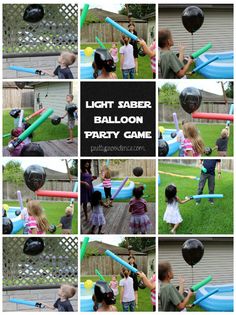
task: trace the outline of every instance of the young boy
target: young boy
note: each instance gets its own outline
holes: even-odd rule
[[[189,300],[193,295],[193,291],[189,290],[186,297],[185,298],[183,297],[184,287],[184,279],[180,279],[179,291],[172,283],[171,285],[171,281],[174,277],[171,266],[169,262],[162,262],[160,263],[159,264],[159,269],[158,274],[160,282],[161,280],[160,291],[160,304],[159,311],[170,311],[168,312],[175,311],[184,311]]]
[[[61,228],[62,228],[62,234],[71,234],[72,232],[72,222],[74,210],[74,205],[73,203],[65,209],[65,216],[61,217],[60,222],[60,224],[56,227]]]
[[[173,79],[180,78],[184,77],[190,66],[193,62],[193,58],[189,58],[186,64],[184,65],[183,61],[184,57],[184,47],[180,47],[179,56],[178,58],[175,53],[171,50],[171,48],[174,44],[171,33],[168,29],[160,29],[158,35],[159,33],[158,41],[158,45],[161,49],[160,54],[160,65],[161,75],[163,79]]]
[[[73,143],[73,129],[75,125],[75,117],[74,113],[77,111],[77,107],[73,102],[73,95],[70,94],[66,96],[67,105],[66,103],[65,109],[66,113],[65,114],[62,118],[66,118],[64,117],[68,116],[68,120],[69,138],[67,139],[67,143]]]

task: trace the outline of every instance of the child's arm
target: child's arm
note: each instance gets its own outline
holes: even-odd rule
[[[123,299],[124,289],[122,285],[120,292],[120,304],[122,304]]]
[[[221,162],[217,162],[217,167],[218,177],[220,180],[221,176]]]
[[[194,294],[190,289],[187,295],[182,302],[177,305],[176,304],[177,309],[181,311],[182,310],[185,308],[188,303],[190,299],[193,295]]]
[[[183,64],[184,56],[185,47],[181,45],[179,47],[179,59]]]
[[[47,308],[54,310],[55,308],[53,305],[49,304],[46,303],[42,301],[38,301],[38,303],[40,303]]]
[[[67,110],[65,113],[61,118],[64,119],[68,114]]]
[[[191,200],[188,196],[187,199],[182,200],[178,197],[175,198],[177,198],[177,202],[181,204],[183,204]]]
[[[183,67],[183,68],[180,69],[176,74],[176,75],[178,78],[182,78],[187,72],[191,64],[194,62],[192,58],[189,58],[187,62]]]
[[[120,61],[120,69],[122,70],[123,69],[124,59],[124,54],[121,54]]]
[[[148,287],[151,291],[152,290],[156,288],[156,286],[155,282],[150,281],[143,272],[138,272],[137,274],[143,281],[143,282],[147,288]]]
[[[61,223],[56,226],[58,228],[62,228],[62,224]]]
[[[39,70],[44,74],[46,74],[52,77],[56,77],[55,76],[54,72],[53,72],[49,70],[41,70],[43,69]]]
[[[227,135],[228,139],[230,135],[230,126],[228,126],[230,125],[226,126],[226,128],[228,132],[228,137]]]
[[[156,56],[156,52],[155,50],[151,50],[147,45],[145,41],[142,39],[140,39],[139,42],[143,49],[144,53],[150,57],[151,58]]]
[[[37,228],[31,228],[30,231],[31,229],[31,234],[35,234],[33,235],[37,234]]]
[[[179,280],[179,292],[182,296],[184,292],[184,287],[185,281],[183,277],[180,277]]]
[[[187,150],[186,152],[185,150],[185,155],[188,156],[194,157],[193,156],[193,151],[191,150]]]

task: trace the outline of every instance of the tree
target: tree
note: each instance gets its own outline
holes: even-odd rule
[[[179,105],[179,92],[178,92],[175,84],[174,84],[167,83],[163,85],[159,91],[159,104],[174,105]]]
[[[12,160],[13,161],[10,161],[5,165],[3,175],[3,181],[12,182],[10,183],[20,184],[24,181],[23,177],[24,171],[22,167],[20,162]]]
[[[227,97],[232,98],[233,98],[234,94],[233,91],[234,93],[234,83],[230,81],[230,83],[229,81],[225,92]]]
[[[146,248],[152,245],[155,245],[155,238],[145,237],[125,237],[124,239],[118,246],[125,248],[127,248],[127,254],[128,252],[128,246],[132,246],[132,250],[133,250],[141,252]]]
[[[141,19],[147,14],[155,12],[155,4],[124,4],[122,8],[119,12],[119,14],[127,15],[128,17],[128,14],[132,13],[132,17],[133,17]]]
[[[69,165],[70,173],[70,174],[74,176],[78,176],[78,160],[74,159],[70,161],[70,167]]]

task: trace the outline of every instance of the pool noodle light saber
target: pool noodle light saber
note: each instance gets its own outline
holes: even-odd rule
[[[96,36],[95,39],[101,48],[106,49],[105,45],[101,42],[99,38]]]
[[[159,169],[158,173],[167,175],[175,177],[186,178],[194,180],[198,180],[200,179],[199,177],[191,176],[177,174],[161,171]]]
[[[82,243],[80,251],[80,261],[82,261],[85,255],[87,246],[89,241],[89,237],[84,237],[83,243]]]
[[[87,16],[89,8],[89,4],[85,4],[82,11],[80,19],[80,28],[82,28]]]
[[[58,191],[43,190],[39,190],[35,192],[36,196],[47,197],[51,197],[68,198],[78,198],[78,192],[74,192]]]
[[[27,68],[19,66],[9,66],[8,70],[9,69],[10,70],[14,70],[16,71],[29,73],[33,74],[42,75],[42,71],[38,69],[32,68]]]
[[[139,270],[129,264],[125,261],[113,253],[109,250],[107,250],[106,249],[105,254],[110,257],[114,260],[122,265],[127,269],[134,273],[137,273],[138,271]]]
[[[112,197],[111,200],[114,200],[117,196],[127,181],[128,179],[128,175],[122,182],[119,187],[115,192]]]
[[[177,115],[174,111],[173,116],[173,118],[175,126],[177,133],[179,130],[179,128]]]
[[[207,113],[199,112],[196,112],[192,113],[192,118],[197,119],[203,119],[216,120],[220,120],[233,121],[234,119],[234,115],[225,114],[217,113]]]
[[[26,117],[26,120],[29,120],[34,117],[40,114],[44,111],[45,111],[45,110],[44,106],[42,109],[40,109],[37,111],[31,114],[30,116]]]
[[[207,61],[196,67],[192,70],[191,74],[194,74],[195,73],[209,64],[213,62],[218,59],[219,59],[219,56],[215,56],[211,58]]]
[[[210,198],[208,199],[213,198],[217,198],[217,199],[225,197],[222,195],[224,194],[204,194],[200,195],[193,195],[188,197],[191,199],[195,199],[193,200],[198,199],[205,199]]]
[[[106,282],[105,278],[102,276],[98,269],[95,269],[95,273],[98,275],[99,279]]]
[[[214,290],[208,293],[204,296],[203,296],[196,300],[192,303],[192,306],[194,306],[198,304],[202,301],[214,294],[218,292],[220,290],[218,289],[214,289]]]
[[[8,145],[8,149],[10,152],[12,151],[22,142],[46,120],[54,111],[53,109],[49,109],[40,116],[36,121],[32,123],[32,125],[25,130],[14,142],[12,142]]]
[[[127,30],[123,27],[110,18],[106,16],[105,21],[106,22],[110,24],[116,29],[127,36],[135,41],[138,41],[138,37],[132,33]]]
[[[234,113],[234,104],[231,104],[229,112],[229,115],[233,115]],[[227,119],[226,126],[229,126],[230,125],[230,121],[228,120]]]
[[[21,212],[24,208],[23,203],[21,192],[21,191],[18,190],[17,193],[17,195],[20,206]]]
[[[24,116],[23,118],[24,114],[24,110],[21,109],[19,120],[18,124],[18,128],[22,128],[23,124],[23,120]]]
[[[198,50],[196,52],[192,53],[191,58],[194,59],[195,59],[207,51],[211,48],[212,48],[212,44],[210,43],[208,43],[208,44],[204,46]]]
[[[33,301],[29,301],[21,299],[17,299],[14,298],[7,300],[12,303],[20,304],[29,306],[30,307],[45,308],[45,306],[41,303]]]
[[[193,292],[194,292],[196,291],[207,284],[212,280],[212,276],[209,276],[207,277],[195,285],[194,285],[189,289]]]
[[[77,181],[74,183],[73,192],[77,192],[78,190],[78,182]],[[71,198],[70,203],[71,205],[74,201],[74,198]]]

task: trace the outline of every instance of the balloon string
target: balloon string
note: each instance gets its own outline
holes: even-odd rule
[[[192,52],[194,52],[194,44],[193,37],[193,33],[191,33],[192,35]]]
[[[193,287],[194,280],[193,267],[192,265],[192,285]]]

